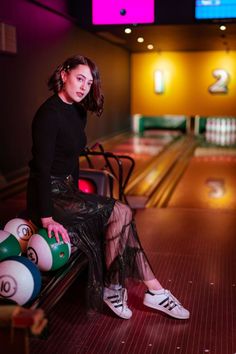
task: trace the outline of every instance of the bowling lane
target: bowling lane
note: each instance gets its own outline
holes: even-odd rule
[[[191,160],[184,174],[169,200],[168,207],[173,208],[186,208],[225,209],[236,210],[236,156],[225,155],[203,156],[194,156]]]
[[[105,150],[112,152],[117,155],[129,156],[133,158],[135,162],[135,167],[132,176],[133,176],[141,170],[145,169],[148,164],[154,159],[172,142],[181,135],[181,132],[175,131],[154,130],[150,131],[145,131],[142,136],[131,134],[131,133],[123,138],[124,139],[118,141],[113,144],[109,141],[103,145]],[[96,156],[92,161],[95,167],[99,169],[103,168],[104,164],[104,158]],[[128,169],[128,162],[124,160],[123,163],[124,171],[125,176]],[[86,160],[82,159],[80,164],[82,168],[88,167]],[[117,172],[117,167],[115,161],[110,160],[115,171]],[[111,147],[108,149],[105,147],[107,146]]]
[[[157,130],[145,131],[143,135],[138,135],[130,134],[129,137],[113,147],[112,152],[119,155],[127,155],[132,157],[135,162],[135,166],[133,176],[137,172],[143,169],[154,159],[172,142],[181,135],[181,132],[173,131],[167,131],[161,130],[155,129]]]
[[[143,135],[132,135],[114,147],[113,152],[120,153],[130,154],[134,154],[135,159],[140,157],[138,156],[143,154],[150,155],[155,155],[159,153],[165,146],[172,142],[172,141],[181,134],[176,134],[176,132],[164,131],[157,130],[156,132],[152,131],[151,132],[145,131]]]

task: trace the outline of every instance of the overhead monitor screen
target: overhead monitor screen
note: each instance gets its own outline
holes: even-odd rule
[[[195,18],[204,20],[211,19],[232,19],[236,18],[236,0],[195,0]]]
[[[92,0],[92,23],[95,25],[135,24],[143,24],[154,23],[155,14],[154,13],[154,4],[155,0],[96,0]]]

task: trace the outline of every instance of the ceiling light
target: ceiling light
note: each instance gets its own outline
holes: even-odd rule
[[[138,36],[137,41],[140,43],[144,42],[144,38],[143,37],[139,37]]]
[[[148,44],[147,47],[150,51],[151,50],[155,47],[151,44]]]
[[[224,25],[222,25],[219,27],[221,31],[225,31],[226,30],[226,26]]]
[[[127,34],[129,34],[133,31],[129,28],[125,28],[124,32]]]

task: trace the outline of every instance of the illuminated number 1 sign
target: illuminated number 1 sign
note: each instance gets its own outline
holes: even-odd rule
[[[158,94],[162,94],[164,91],[164,76],[162,71],[160,70],[156,70],[154,73],[154,92]]]
[[[216,82],[212,84],[209,88],[209,92],[212,93],[227,93],[228,91],[229,75],[227,71],[223,69],[215,69],[212,74],[217,80]]]

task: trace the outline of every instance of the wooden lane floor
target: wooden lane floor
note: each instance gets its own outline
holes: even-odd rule
[[[236,147],[220,147],[210,144],[207,146],[200,140],[193,136],[183,136],[171,144],[146,166],[147,167],[132,179],[126,190],[127,198],[133,208],[154,208],[169,207],[226,209],[236,209]]]
[[[183,167],[181,166],[181,173],[179,173],[179,169],[175,175],[175,179],[171,179],[171,187],[173,184],[173,180],[177,181],[179,177],[179,174],[182,174],[182,171],[188,161],[189,157],[193,150],[196,144],[195,139],[190,136],[182,136],[177,140],[176,140],[171,144],[159,155],[140,173],[134,176],[133,180],[129,184],[126,191],[128,200],[133,207],[151,207],[155,206],[156,200],[156,191],[159,197],[159,191],[164,180],[166,180],[173,169],[175,170],[175,166],[179,161],[183,161],[183,156],[185,156],[186,160]],[[148,205],[150,199],[150,205]]]
[[[174,191],[168,203],[168,208],[185,208],[226,209],[236,210],[236,156],[219,155],[215,156],[196,156],[192,158],[185,172],[178,185]]]

